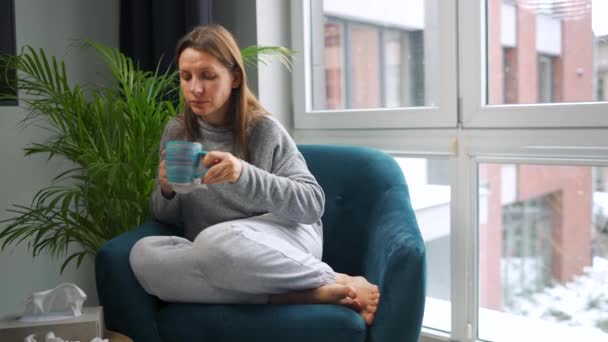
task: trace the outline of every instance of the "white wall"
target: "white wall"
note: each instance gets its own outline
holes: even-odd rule
[[[290,9],[288,1],[280,0],[247,1],[237,0],[224,0],[213,2],[213,22],[224,26],[233,33],[241,48],[251,45],[276,45],[291,47],[290,41],[289,22]],[[292,128],[291,85],[290,72],[277,60],[273,60],[267,65],[260,64],[257,68],[247,68],[248,83],[253,92],[258,96],[265,108],[285,126],[289,132]]]
[[[68,0],[43,1],[39,0],[15,0],[17,45],[18,51],[24,44],[44,48],[49,55],[55,55],[66,60],[67,71],[72,81],[83,83],[97,82],[101,80],[97,74],[100,64],[91,62],[89,53],[84,52],[72,46],[74,39],[85,38],[95,40],[114,47],[118,46],[119,1]],[[16,107],[0,107],[0,209],[0,221],[11,216],[6,210],[13,204],[29,204],[37,190],[45,186],[63,165],[57,161],[48,164],[43,156],[23,157],[23,148],[34,142],[43,141],[48,134],[37,127],[18,128],[18,123],[27,115],[25,111]],[[62,282],[74,282],[90,296],[84,305],[97,305],[97,299],[92,259],[86,260],[78,270],[71,266],[60,277],[59,272],[60,260],[54,261],[47,255],[40,255],[33,260],[26,243],[0,253],[0,316],[11,314],[19,314],[23,307],[23,301],[30,293],[54,287]]]
[[[290,132],[293,127],[293,120],[291,100],[292,94],[291,88],[292,84],[290,71],[277,60],[273,59],[271,63],[259,65],[257,70],[258,74],[258,91],[259,97],[265,108],[285,126]],[[262,45],[268,45],[281,46],[292,48],[291,43],[291,34],[288,28],[290,27],[289,20],[290,12],[289,1],[279,0],[264,0],[262,1],[257,1],[257,44]],[[303,58],[299,52],[294,58]]]

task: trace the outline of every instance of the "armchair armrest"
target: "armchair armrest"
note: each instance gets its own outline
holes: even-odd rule
[[[423,318],[425,300],[426,266],[425,245],[420,233],[414,212],[411,205],[407,186],[401,185],[392,188],[387,191],[372,212],[372,216],[368,250],[364,266],[364,273],[367,278],[378,282],[381,293],[380,303],[374,323],[369,330],[368,341],[405,341],[418,342]]]
[[[103,307],[105,323],[107,328],[127,335],[136,341],[161,342],[156,325],[156,314],[161,305],[161,301],[157,298],[146,293],[135,277],[130,267],[129,256],[132,246],[141,238],[154,235],[175,235],[174,231],[168,226],[155,221],[149,221],[134,229],[124,233],[106,242],[97,253],[95,259],[95,268],[97,291],[100,303]]]

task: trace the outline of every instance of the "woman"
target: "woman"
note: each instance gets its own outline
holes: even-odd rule
[[[185,237],[148,237],[138,241],[131,251],[130,260],[133,271],[146,291],[166,301],[213,303],[323,303],[344,305],[358,311],[367,324],[372,324],[379,301],[379,289],[362,277],[353,277],[335,272],[322,261],[322,216],[325,198],[322,189],[309,171],[293,140],[279,123],[268,115],[253,94],[249,91],[241,53],[232,35],[220,25],[197,27],[178,42],[177,51],[180,85],[186,104],[185,113],[171,120],[165,128],[161,141],[161,152],[169,140],[198,141],[209,153],[201,160],[208,169],[202,180],[206,186],[186,194],[177,194],[168,182],[162,152],[158,172],[158,186],[151,198],[151,211],[156,219],[172,225],[184,225]]]

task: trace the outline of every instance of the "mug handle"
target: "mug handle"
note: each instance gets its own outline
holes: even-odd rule
[[[205,174],[207,169],[204,166],[204,165],[201,160],[208,152],[205,150],[201,150],[196,153],[196,157],[195,158],[196,162],[195,167],[196,169],[195,178],[200,178]]]

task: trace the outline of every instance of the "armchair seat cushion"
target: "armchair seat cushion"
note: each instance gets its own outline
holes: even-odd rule
[[[334,342],[346,341],[353,342],[365,341],[366,335],[366,327],[364,322],[357,313],[347,308],[335,305],[207,305],[185,304],[171,304],[160,310],[157,317],[159,333],[163,341],[247,341]],[[191,327],[202,327],[195,330]]]

